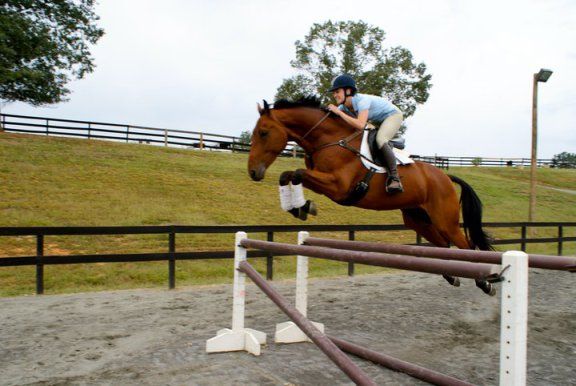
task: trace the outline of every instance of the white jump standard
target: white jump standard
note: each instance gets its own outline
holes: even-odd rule
[[[240,241],[248,236],[244,232],[236,232],[234,271],[233,302],[232,328],[219,330],[216,337],[208,340],[206,344],[206,349],[207,353],[238,351],[244,350],[255,355],[260,355],[262,345],[266,343],[266,334],[262,332],[244,327],[245,313],[245,298],[246,294],[245,287],[245,274],[238,271],[239,264],[246,260],[247,250],[240,245]]]

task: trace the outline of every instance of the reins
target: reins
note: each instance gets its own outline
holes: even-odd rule
[[[317,123],[302,136],[302,139],[304,139],[315,129],[325,120],[329,117],[330,113],[331,112],[327,112],[324,117],[320,119]]]
[[[310,154],[306,154],[307,158],[311,158],[313,154],[326,148],[338,145],[343,148],[350,151],[360,157],[367,158],[363,156],[359,150],[354,148],[349,145],[349,142],[353,140],[362,134],[364,130],[355,130],[355,132],[349,136],[343,139],[337,141],[324,144],[317,147],[310,152]],[[313,131],[317,128],[329,117],[331,113],[327,112],[315,125],[304,134],[301,138],[303,140]]]

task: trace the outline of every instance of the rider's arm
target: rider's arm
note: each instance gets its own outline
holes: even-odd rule
[[[355,128],[360,130],[364,129],[367,123],[368,119],[369,109],[361,110],[356,118],[349,115],[345,112],[334,105],[330,104],[328,108],[331,112],[339,116]]]

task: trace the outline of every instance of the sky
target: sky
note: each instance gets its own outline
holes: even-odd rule
[[[68,102],[40,108],[13,102],[1,108],[4,113],[138,125],[239,136],[242,131],[253,129],[258,117],[256,104],[264,99],[272,101],[282,80],[296,74],[289,64],[295,57],[295,41],[305,37],[313,24],[329,21],[362,21],[386,31],[385,47],[401,46],[411,51],[416,61],[425,63],[432,78],[430,97],[407,121],[406,150],[414,154],[483,157],[530,157],[532,121],[532,75],[543,67],[555,71],[547,83],[539,83],[538,114],[538,158],[548,158],[565,151],[576,154],[576,2],[572,0],[490,0],[478,1],[434,0],[377,1],[299,0],[101,0],[95,9],[107,34],[91,49],[97,68],[84,79],[70,82],[72,93]]]

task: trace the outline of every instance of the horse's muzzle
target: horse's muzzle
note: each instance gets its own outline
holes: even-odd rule
[[[260,164],[258,167],[249,169],[249,173],[250,177],[253,181],[260,181],[264,178],[265,174],[266,168],[264,164]]]

